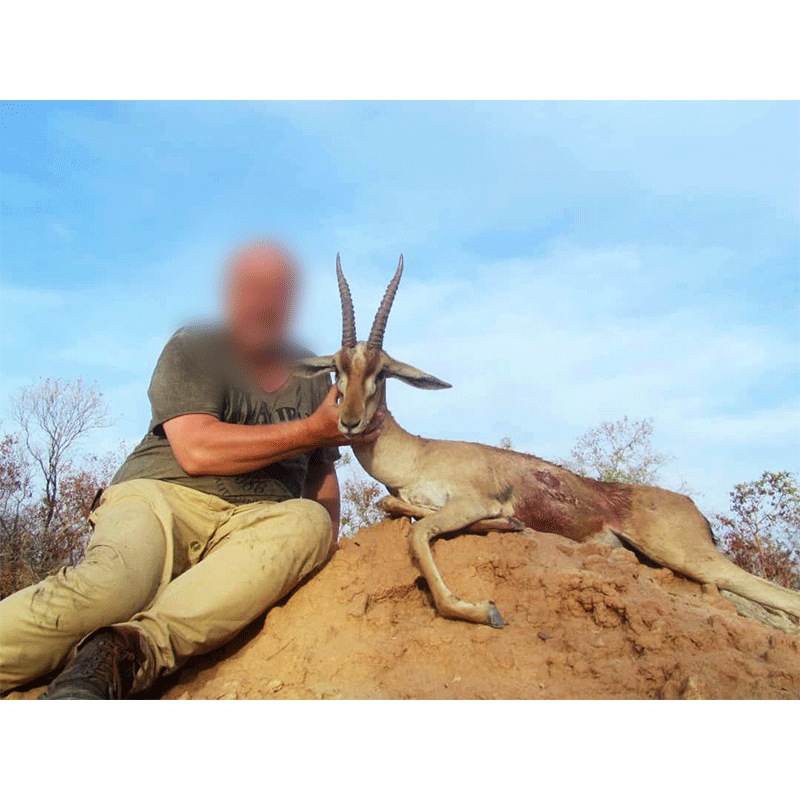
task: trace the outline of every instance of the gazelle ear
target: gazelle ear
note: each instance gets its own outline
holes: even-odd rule
[[[296,361],[292,366],[292,371],[294,375],[307,378],[312,378],[324,373],[330,372],[336,369],[334,356],[328,356],[310,357]]]
[[[410,365],[392,359],[387,366],[387,377],[394,377],[417,388],[423,389],[434,390],[452,388],[451,385]]]

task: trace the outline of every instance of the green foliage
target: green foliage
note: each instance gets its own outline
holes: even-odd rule
[[[765,471],[758,480],[737,484],[731,493],[730,513],[715,515],[714,524],[724,551],[736,564],[752,573],[792,589],[800,590],[800,490],[796,477],[788,471],[774,472]]]
[[[626,416],[616,422],[605,422],[581,435],[577,440],[569,459],[562,465],[577,474],[605,481],[613,481],[632,484],[655,484],[659,476],[660,468],[671,461],[672,457],[654,450],[652,443],[653,427],[652,419],[630,419]]]

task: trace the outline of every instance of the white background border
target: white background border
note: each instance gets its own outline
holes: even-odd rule
[[[786,2],[642,2],[456,3],[430,2],[373,3],[195,3],[19,2],[4,6],[0,20],[0,96],[6,100],[93,99],[796,99],[798,95],[797,5]],[[796,706],[778,702],[604,702],[232,702],[87,704],[3,703],[1,788],[8,796],[140,798],[177,796],[181,798],[279,796],[444,798],[589,797],[767,797],[796,791]]]

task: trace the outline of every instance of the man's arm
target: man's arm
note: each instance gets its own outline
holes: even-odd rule
[[[321,459],[312,459],[307,476],[304,497],[314,500],[322,505],[331,517],[333,531],[332,550],[336,545],[339,533],[340,517],[340,495],[338,479],[334,464],[325,462]]]
[[[368,429],[360,436],[346,437],[338,431],[337,389],[333,386],[321,406],[307,419],[267,425],[242,425],[226,423],[209,414],[188,414],[172,418],[163,423],[163,428],[178,463],[189,475],[233,475],[247,473],[294,455],[323,447],[344,446],[373,441],[378,437],[383,415],[379,412]]]

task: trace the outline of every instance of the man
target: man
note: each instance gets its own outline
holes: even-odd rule
[[[297,585],[301,579],[325,561],[338,535],[339,491],[334,466],[339,446],[377,438],[380,421],[360,437],[342,437],[337,426],[337,393],[327,377],[310,380],[291,376],[291,360],[298,352],[289,336],[300,275],[293,259],[280,245],[260,243],[239,251],[229,265],[225,285],[225,323],[216,327],[183,328],[166,344],[148,388],[153,416],[146,436],[116,474],[90,519],[95,527],[84,561],[0,602],[0,692],[51,672],[75,654],[45,692],[46,699],[121,699],[147,688],[159,677],[177,670],[188,657],[220,647]]]

